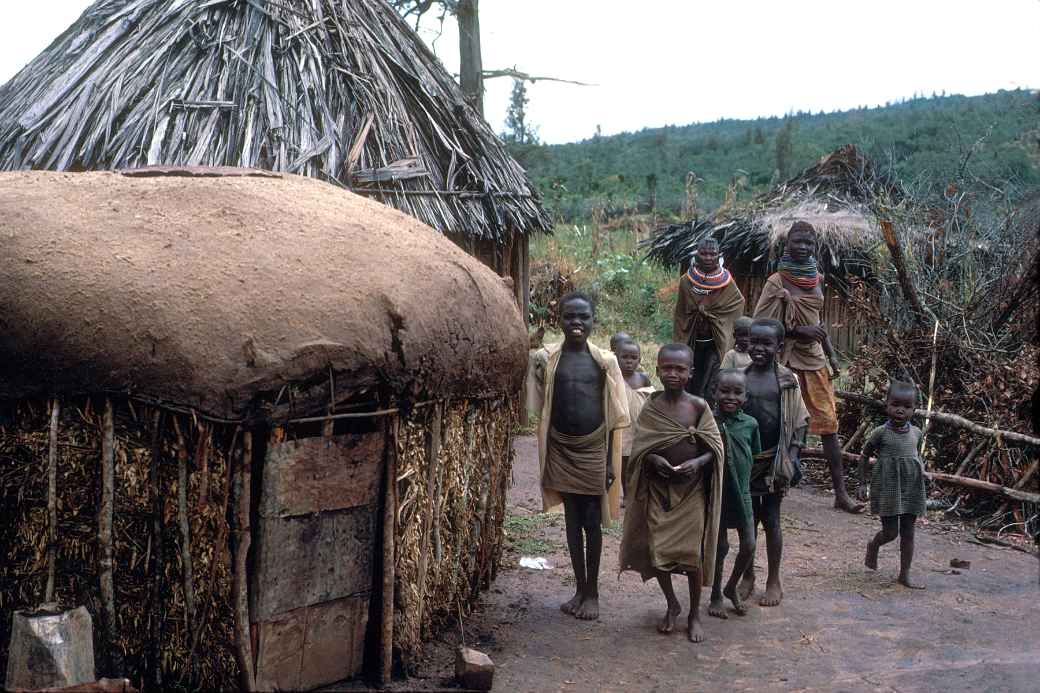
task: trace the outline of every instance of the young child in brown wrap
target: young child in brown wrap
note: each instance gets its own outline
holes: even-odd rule
[[[859,469],[861,489],[870,457],[876,453],[877,458],[870,481],[870,499],[871,513],[881,516],[882,529],[868,543],[864,565],[873,570],[877,570],[879,549],[884,544],[900,537],[900,567],[898,582],[911,589],[925,589],[923,585],[911,579],[910,570],[913,557],[916,519],[926,511],[926,501],[924,467],[919,454],[922,432],[910,421],[917,403],[918,391],[913,383],[893,381],[889,387],[886,403],[887,421],[869,434],[863,448]]]
[[[560,300],[560,325],[564,332],[564,343],[547,347],[545,361],[533,369],[528,389],[534,409],[541,412],[538,431],[543,511],[563,503],[568,546],[576,583],[575,595],[559,607],[563,612],[584,620],[596,620],[599,615],[598,577],[602,546],[601,524],[608,526],[620,515],[620,484],[615,481],[620,474],[620,429],[629,426],[628,406],[623,378],[615,355],[588,342],[594,323],[594,305],[587,295],[574,291]]]
[[[629,468],[628,497],[620,556],[620,570],[638,571],[644,581],[655,577],[666,599],[666,612],[657,628],[663,634],[672,632],[681,609],[672,584],[672,573],[687,575],[690,597],[687,633],[690,642],[701,642],[704,638],[699,609],[701,586],[712,586],[721,507],[723,444],[711,410],[703,399],[685,391],[694,356],[686,344],[672,344],[662,347],[658,355],[658,374],[665,389],[651,396],[643,408],[638,421]]]
[[[630,338],[619,339],[616,343],[612,337],[612,351],[616,354],[625,383],[630,421],[635,423],[648,397],[655,391],[649,378],[644,372],[638,370],[641,357],[641,350],[639,344]],[[635,428],[631,426],[621,430],[622,450],[622,473],[621,477],[623,493],[627,490],[627,468]]]

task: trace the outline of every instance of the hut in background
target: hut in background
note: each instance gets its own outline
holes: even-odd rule
[[[513,277],[516,296],[526,320],[528,301],[528,235],[551,227],[533,185],[485,121],[467,105],[460,88],[435,55],[384,0],[284,0],[278,3],[187,0],[100,0],[0,90],[0,170],[44,169],[62,171],[105,170],[157,165],[251,167],[318,178],[399,209],[443,233],[502,275]]]
[[[86,604],[93,616],[100,674],[122,674],[153,688],[295,690],[315,687],[368,671],[383,675],[414,658],[432,625],[457,615],[494,576],[501,549],[503,514],[528,339],[509,284],[434,231],[402,213],[318,181],[270,172],[187,169],[94,173],[21,172],[0,174],[0,229],[6,253],[0,276],[5,292],[0,361],[0,602],[6,611],[33,606],[52,596],[64,605]],[[10,615],[0,623],[0,667],[5,666]]]
[[[884,243],[875,211],[877,204],[898,205],[907,197],[900,185],[877,171],[869,159],[853,145],[846,145],[821,158],[815,165],[746,204],[722,212],[711,217],[660,227],[647,242],[649,258],[686,271],[700,239],[710,234],[719,240],[726,267],[731,270],[747,302],[747,311],[752,312],[767,277],[775,271],[789,227],[795,220],[807,220],[817,229],[819,240],[817,256],[821,271],[827,274],[824,315],[835,347],[847,354],[855,352],[856,346],[874,333],[869,310],[862,310],[861,300],[876,307],[880,299],[875,280],[887,261]]]

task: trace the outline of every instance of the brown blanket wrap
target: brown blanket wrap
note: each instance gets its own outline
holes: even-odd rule
[[[620,569],[639,572],[644,581],[656,576],[657,571],[678,571],[701,570],[702,585],[710,586],[713,582],[716,547],[720,522],[724,455],[722,439],[710,409],[706,408],[696,426],[687,428],[664,413],[658,402],[663,393],[658,393],[649,399],[638,419],[629,468],[628,488],[633,497],[627,502],[620,556]],[[692,479],[676,482],[660,479],[656,474],[644,474],[644,461],[649,454],[665,450],[684,438],[696,438],[715,454],[715,461]]]
[[[673,337],[675,342],[689,345],[699,320],[709,320],[714,345],[718,353],[720,361],[733,346],[733,323],[744,314],[745,300],[734,279],[726,286],[707,295],[700,295],[693,291],[689,278],[685,275],[681,278],[673,319]]]
[[[573,436],[561,433],[550,426],[545,468],[542,485],[546,488],[562,493],[600,496],[606,492],[606,481],[607,449],[604,424],[594,431],[582,436]]]
[[[788,332],[797,327],[814,326],[820,324],[823,307],[823,298],[814,294],[799,294],[790,292],[784,287],[780,274],[776,273],[768,278],[764,285],[759,299],[754,311],[754,318],[771,318],[781,321]],[[789,368],[812,371],[827,368],[827,363],[824,351],[819,341],[802,342],[789,337],[785,340],[783,354],[778,356],[778,361]]]

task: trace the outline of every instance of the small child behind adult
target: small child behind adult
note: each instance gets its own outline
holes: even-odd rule
[[[911,422],[919,393],[915,384],[893,380],[889,386],[886,402],[887,421],[870,433],[863,448],[859,468],[861,490],[864,486],[865,474],[871,456],[878,456],[870,480],[870,498],[871,512],[881,517],[882,529],[868,543],[864,565],[873,570],[877,570],[879,549],[884,544],[900,537],[900,567],[898,582],[909,588],[923,590],[925,586],[911,579],[910,570],[914,551],[915,525],[917,517],[925,513],[926,503],[924,468],[919,453],[922,431]]]
[[[734,321],[733,333],[735,343],[733,348],[727,351],[722,360],[720,369],[744,369],[751,364],[751,358],[748,352],[751,326],[753,321],[751,317],[743,316]]]
[[[756,547],[752,503],[749,488],[749,480],[754,457],[762,452],[757,420],[741,410],[747,399],[746,375],[743,369],[722,369],[719,373],[715,389],[715,400],[718,411],[717,424],[723,436],[725,453],[721,515],[715,564],[715,573],[708,612],[712,616],[724,619],[729,618],[723,603],[723,596],[730,600],[737,615],[746,615],[747,609],[737,590],[737,584],[753,560]],[[727,533],[728,529],[736,529],[739,537],[739,551],[734,563],[732,573],[724,589],[722,583],[724,561],[729,549]]]
[[[623,337],[616,340],[612,338],[612,350],[617,357],[623,378],[625,382],[630,421],[636,422],[647,399],[654,389],[647,374],[639,370],[641,351],[639,344],[622,333]],[[631,451],[635,427],[621,429],[622,453],[622,485],[624,493],[628,475],[628,462]]]

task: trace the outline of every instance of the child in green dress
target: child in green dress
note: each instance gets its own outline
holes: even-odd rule
[[[871,456],[876,454],[877,460],[871,476],[870,489],[871,513],[881,516],[882,528],[868,543],[864,565],[873,570],[877,570],[879,547],[900,537],[900,569],[898,582],[908,588],[925,589],[923,585],[911,579],[910,572],[914,549],[914,531],[917,517],[924,514],[926,506],[924,468],[919,452],[923,432],[909,421],[914,413],[918,395],[917,387],[911,383],[895,381],[890,383],[886,404],[887,422],[870,433],[864,446],[859,468],[861,488],[864,482],[865,472]]]

